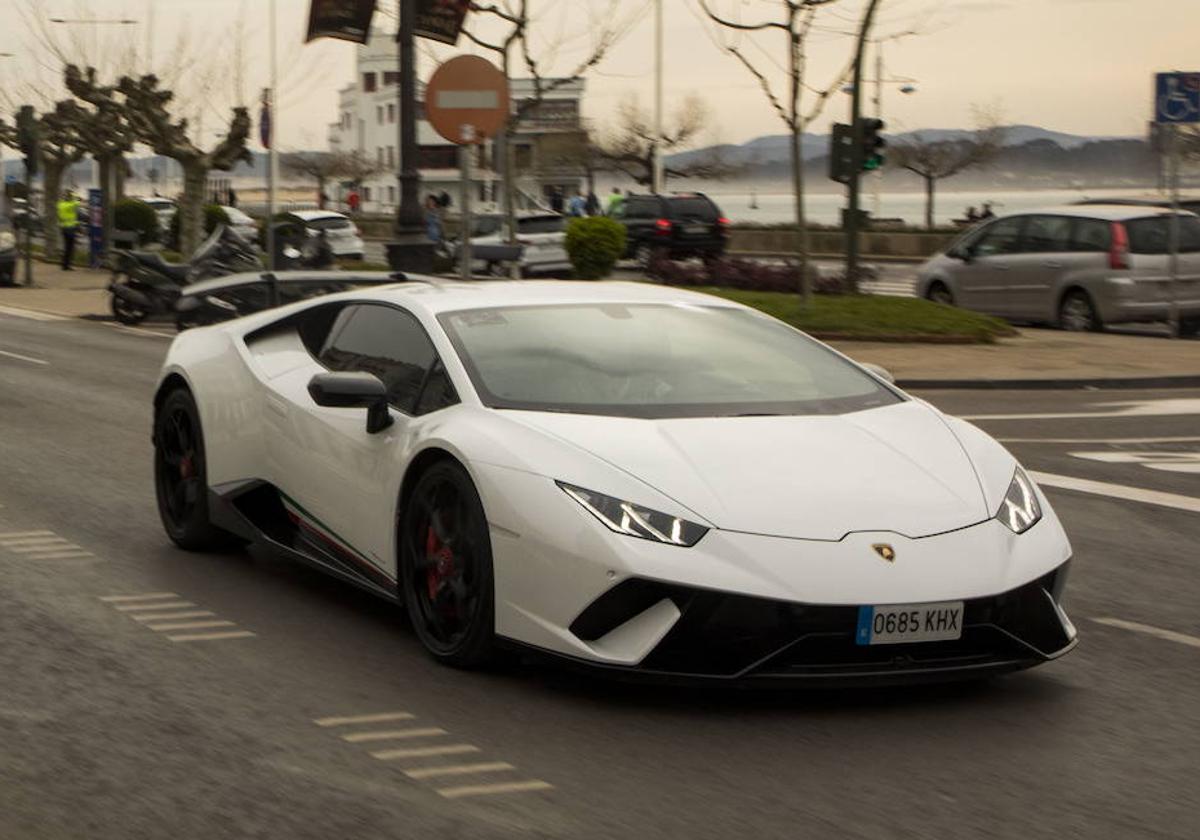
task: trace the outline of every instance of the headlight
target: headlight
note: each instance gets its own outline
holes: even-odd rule
[[[0,231],[0,250],[13,249],[16,243],[15,237],[10,231]]]
[[[559,487],[611,530],[618,533],[662,543],[689,547],[695,545],[707,532],[708,528],[686,520],[639,506],[633,503],[557,481]]]
[[[1042,513],[1032,482],[1020,467],[1018,467],[996,517],[1016,534],[1024,533],[1041,519]]]

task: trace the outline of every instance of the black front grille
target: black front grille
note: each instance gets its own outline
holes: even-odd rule
[[[584,640],[595,640],[660,600],[670,597],[682,614],[669,633],[638,667],[642,671],[722,677],[753,676],[830,676],[861,673],[896,673],[1028,664],[1046,659],[1070,645],[1047,594],[1061,592],[1066,565],[1042,578],[1001,595],[964,601],[963,637],[952,641],[867,646],[855,644],[858,607],[811,605],[714,592],[643,580],[627,580],[600,597],[572,624],[571,630]]]

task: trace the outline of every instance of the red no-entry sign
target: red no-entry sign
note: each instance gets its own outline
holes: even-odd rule
[[[478,56],[464,55],[448,60],[439,67],[427,84],[425,99],[425,114],[429,122],[443,138],[458,145],[478,144],[497,135],[508,119],[510,104],[508,83],[502,71],[486,60]]]

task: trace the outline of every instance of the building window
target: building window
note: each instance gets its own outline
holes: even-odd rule
[[[395,123],[396,119],[396,106],[393,104],[389,104],[387,107],[387,117],[389,123]]]
[[[519,170],[528,170],[532,168],[533,162],[533,151],[532,146],[525,144],[516,144],[514,150],[515,167]]]
[[[400,79],[400,75],[398,71],[385,71],[383,75],[384,79],[384,85],[387,86],[398,84]]]
[[[377,123],[382,125],[384,121],[384,110],[383,106],[377,106]]]
[[[388,199],[390,203],[395,204],[396,198],[396,188],[393,186],[388,186]]]
[[[363,200],[369,202],[371,199],[371,188],[368,186],[363,186]]]
[[[363,73],[363,90],[368,93],[377,91],[377,75],[373,72],[368,73]]]
[[[384,151],[383,147],[377,147],[377,165],[381,167],[384,165]]]
[[[389,169],[393,169],[395,165],[395,147],[390,145],[387,149],[387,166]]]

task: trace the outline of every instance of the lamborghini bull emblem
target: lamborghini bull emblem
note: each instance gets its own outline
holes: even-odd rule
[[[887,544],[873,544],[872,547],[877,554],[884,560],[890,563],[895,561],[896,553],[892,546]]]

